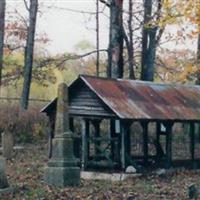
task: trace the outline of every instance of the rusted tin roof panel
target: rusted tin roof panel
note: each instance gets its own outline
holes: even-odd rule
[[[171,84],[163,84],[147,82],[119,79],[114,79],[100,78],[88,76],[79,76],[109,107],[116,113],[118,117],[122,118],[131,119],[143,119],[178,120],[200,120],[200,87],[198,86],[175,85]]]

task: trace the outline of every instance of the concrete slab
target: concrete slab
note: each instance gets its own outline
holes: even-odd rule
[[[18,151],[23,150],[26,148],[22,146],[14,146],[13,149]],[[0,151],[3,151],[3,149],[4,148],[0,147]]]
[[[137,173],[107,173],[97,172],[85,171],[81,171],[81,179],[86,180],[100,180],[117,181],[122,181],[126,180],[130,178],[137,177],[141,176],[141,174]]]

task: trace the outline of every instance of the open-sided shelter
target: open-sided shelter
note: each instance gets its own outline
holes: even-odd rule
[[[73,129],[73,119],[78,117],[82,120],[81,137],[81,163],[83,168],[87,168],[91,164],[102,165],[117,166],[123,169],[128,165],[134,163],[134,156],[131,155],[132,148],[130,140],[130,127],[133,122],[138,122],[142,125],[143,145],[143,162],[148,164],[148,126],[149,122],[156,122],[156,156],[159,160],[160,152],[160,135],[165,135],[166,139],[165,155],[164,156],[166,167],[170,167],[172,162],[172,127],[175,122],[190,122],[190,147],[191,159],[194,160],[195,138],[194,130],[195,128],[194,124],[200,122],[200,87],[192,85],[184,85],[157,83],[132,80],[105,78],[81,75],[69,86],[69,108],[71,123],[71,129]],[[53,130],[56,111],[56,98],[41,110],[50,117]],[[103,119],[108,119],[110,126],[107,136],[101,136],[100,129],[100,124]],[[95,153],[92,157],[89,150],[93,147]],[[92,136],[90,125],[91,123],[95,133]],[[163,133],[160,125],[164,125],[166,129]],[[100,145],[104,140],[104,146]]]

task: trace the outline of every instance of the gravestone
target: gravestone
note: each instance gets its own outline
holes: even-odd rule
[[[52,142],[52,156],[48,163],[44,173],[44,181],[49,185],[64,187],[70,185],[76,185],[80,183],[80,169],[77,165],[77,160],[74,155],[72,133],[69,128],[69,121],[68,98],[68,88],[66,84],[63,83],[59,85],[58,89],[57,108],[56,117],[55,132],[55,136]]]
[[[2,140],[3,156],[7,159],[11,159],[13,155],[13,150],[14,142],[13,135],[12,133],[8,131],[9,132],[3,132],[2,135]]]
[[[8,183],[7,178],[5,172],[5,159],[2,157],[0,157],[0,189],[3,189],[8,187],[9,186]]]
[[[197,200],[198,198],[198,190],[195,184],[192,184],[188,186],[188,195],[189,199],[193,199]]]
[[[130,166],[127,167],[125,171],[127,173],[136,173],[136,171],[135,167],[134,167],[130,165]]]

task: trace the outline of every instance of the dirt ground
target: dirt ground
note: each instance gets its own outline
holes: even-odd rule
[[[45,184],[43,180],[43,172],[45,164],[48,160],[47,155],[47,147],[44,143],[37,145],[29,145],[25,146],[25,149],[17,152],[12,160],[7,161],[6,172],[7,173],[10,185],[17,189],[12,192],[1,195],[0,200],[11,200],[13,199],[20,200],[80,200],[84,199],[91,200],[123,200],[121,199],[130,200],[156,200],[161,199],[180,200],[184,200],[188,199],[187,189],[190,184],[196,184],[196,185],[200,192],[200,170],[190,170],[182,168],[179,168],[161,176],[159,176],[152,172],[137,178],[133,178],[122,182],[98,181],[83,181],[82,179],[80,186],[76,187],[68,187],[64,189],[50,187]]]

